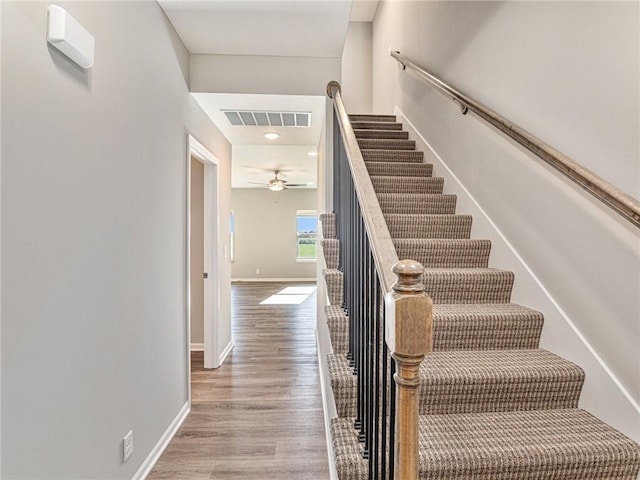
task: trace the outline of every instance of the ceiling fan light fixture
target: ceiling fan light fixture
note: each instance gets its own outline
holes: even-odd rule
[[[279,138],[280,135],[278,133],[274,132],[268,132],[264,134],[265,139],[274,140],[278,138]]]
[[[275,192],[280,191],[281,191],[284,189],[284,185],[279,183],[274,183],[270,185],[269,184],[268,189]]]

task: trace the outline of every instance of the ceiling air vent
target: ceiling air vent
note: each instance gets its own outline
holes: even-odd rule
[[[232,125],[237,126],[261,126],[310,127],[311,121],[311,112],[285,112],[255,111],[222,110]]]

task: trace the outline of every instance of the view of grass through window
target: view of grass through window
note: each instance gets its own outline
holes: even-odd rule
[[[297,259],[315,259],[317,254],[317,232],[318,220],[316,215],[307,213],[303,214],[299,212],[297,216]]]

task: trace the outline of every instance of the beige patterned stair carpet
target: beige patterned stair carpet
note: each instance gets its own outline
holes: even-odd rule
[[[419,479],[427,480],[636,480],[640,467],[640,446],[577,406],[585,374],[580,367],[538,347],[544,320],[540,312],[509,302],[515,277],[512,272],[490,267],[490,241],[470,238],[472,221],[471,216],[456,214],[456,196],[444,192],[444,179],[433,176],[433,165],[424,162],[424,154],[415,150],[415,143],[401,130],[402,126],[391,115],[350,115],[378,199],[400,258],[414,258],[425,265],[424,285],[433,300],[434,352],[427,356],[420,369],[420,431]],[[367,480],[369,463],[361,456],[362,445],[358,440],[353,418],[357,408],[357,380],[345,356],[348,346],[348,317],[339,305],[331,305],[325,310],[335,353],[326,358],[339,417],[332,420],[331,429],[337,470],[340,480]],[[335,216],[323,220],[323,231],[335,235]],[[337,296],[337,274],[333,271],[326,276]]]

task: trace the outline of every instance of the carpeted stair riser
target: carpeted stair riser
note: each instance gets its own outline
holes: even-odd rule
[[[357,415],[357,376],[353,374],[353,370],[350,366],[345,354],[339,354],[336,353],[327,355],[327,363],[329,376],[335,402],[337,417],[351,417]]]
[[[325,313],[332,346],[333,352],[337,354],[346,354],[348,350],[349,320],[347,315],[343,308],[333,305],[327,305],[325,308]]]
[[[573,480],[635,480],[640,454],[629,439],[583,410],[575,409],[561,409],[524,412],[492,413],[476,415],[437,415],[420,417],[419,429],[420,457],[419,464],[420,478],[432,480],[451,478],[458,480],[528,480],[536,479]]]
[[[504,303],[506,304],[434,304],[433,309],[433,351],[473,350],[528,349],[538,348],[544,320],[541,313],[516,304]],[[326,306],[325,311],[334,353],[346,353],[348,349],[348,317],[343,309],[337,306]]]
[[[386,223],[393,239],[430,239],[435,238],[448,239],[469,239],[471,231],[472,219],[471,215],[444,215],[422,214],[385,214]],[[403,256],[398,258],[409,258]]]
[[[377,193],[377,197],[383,214],[454,214],[456,210],[457,196],[450,194],[415,194],[393,193]]]
[[[432,176],[433,169],[433,165],[431,164],[404,162],[365,162],[369,174],[375,176],[395,176],[406,177],[413,176],[428,177]]]
[[[367,122],[396,122],[396,115],[386,115],[364,114],[350,114],[349,116],[350,122],[360,122],[358,121]]]
[[[421,365],[420,374],[420,414],[440,414],[576,408],[584,380],[584,372],[574,364],[542,349],[533,350],[459,351],[433,352],[427,355]]]
[[[509,303],[514,277],[512,272],[490,268],[434,268],[429,270],[422,276],[426,291],[435,303],[463,303],[467,304],[478,303]]]
[[[331,213],[324,213],[319,216],[322,227],[323,238],[328,239],[336,238],[336,231],[335,214]]]
[[[332,238],[327,239],[322,239],[320,242],[322,249],[326,265],[328,269],[338,269],[339,257],[339,240]]]
[[[544,320],[541,313],[516,304],[506,303],[502,304],[433,304],[433,351],[473,350],[528,349],[538,348]]]
[[[394,240],[399,259],[414,259],[421,263],[426,269],[435,268],[484,268],[488,266],[491,247],[490,241],[486,240],[458,239],[409,239],[407,240]]]
[[[444,180],[442,177],[409,177],[387,176],[370,176],[371,180],[376,193],[402,193],[431,194],[442,194],[443,190]]]
[[[402,130],[402,124],[395,122],[385,122],[377,121],[379,122],[363,121],[351,121],[353,131],[365,129],[382,130]]]
[[[579,396],[584,380],[584,373],[579,367],[544,350],[526,350],[443,351],[429,353],[420,366],[419,407],[420,414],[442,414],[573,408],[577,407]],[[350,412],[357,412],[357,392],[350,390],[357,383],[345,356],[334,355],[329,361],[329,371],[337,409],[339,416],[352,416]]]
[[[359,442],[357,432],[353,427],[356,419],[354,415],[353,417],[339,417],[331,419],[330,429],[337,473],[339,480],[368,480],[368,460],[364,459],[362,455],[363,444]]]
[[[361,149],[395,150],[415,150],[416,145],[414,140],[388,139],[357,139],[359,145]]]
[[[585,411],[578,409],[525,411],[473,414],[434,415],[419,416],[419,480],[636,480],[640,453],[635,443]],[[334,418],[330,425],[338,473],[342,480],[367,480],[368,462],[361,455],[362,446],[353,427],[355,418]]]
[[[422,151],[408,150],[360,149],[365,162],[391,162],[414,163],[422,163],[424,159],[424,154]]]
[[[324,269],[322,273],[327,287],[327,295],[329,299],[329,304],[337,306],[342,306],[343,302],[344,289],[343,288],[343,274],[341,271],[334,269]]]
[[[399,139],[408,140],[408,132],[399,130],[375,130],[369,129],[355,130],[354,128],[354,132],[357,139]]]

